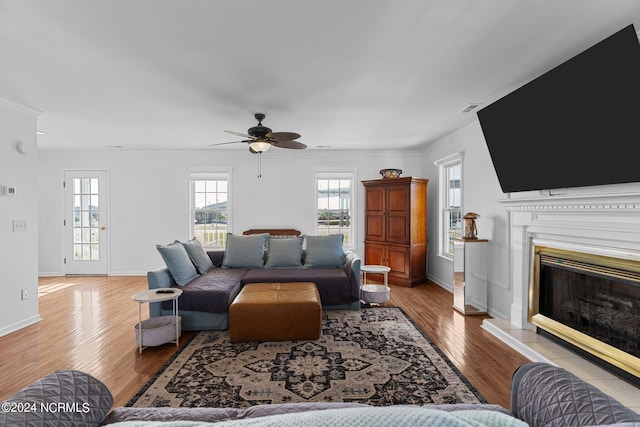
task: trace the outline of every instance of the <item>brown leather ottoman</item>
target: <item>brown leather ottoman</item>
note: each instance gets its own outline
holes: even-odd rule
[[[314,282],[293,282],[289,283],[252,283],[245,285],[229,307],[229,323],[230,337],[232,341],[281,341],[285,340],[318,339],[321,334],[322,309],[318,291]]]

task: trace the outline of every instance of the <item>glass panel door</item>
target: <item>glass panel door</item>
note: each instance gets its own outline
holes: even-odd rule
[[[65,219],[66,241],[65,274],[107,275],[106,241],[107,237],[105,198],[106,191],[106,171],[65,171],[65,194],[67,215]]]

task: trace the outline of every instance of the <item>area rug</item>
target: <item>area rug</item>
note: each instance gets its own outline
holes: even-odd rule
[[[319,340],[310,340],[271,342],[230,342],[228,331],[204,331],[199,333],[160,370],[126,406],[141,407],[225,407],[244,408],[252,405],[299,402],[355,402],[378,406],[403,404],[482,403],[487,402],[462,375],[451,362],[412,322],[400,308],[378,308],[357,310],[327,311],[323,314],[322,335]]]

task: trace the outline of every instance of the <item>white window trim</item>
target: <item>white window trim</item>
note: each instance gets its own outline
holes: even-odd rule
[[[194,233],[193,226],[191,219],[194,214],[192,210],[194,205],[192,186],[191,181],[200,179],[204,180],[225,177],[227,180],[228,191],[227,192],[227,213],[228,217],[227,222],[227,230],[232,230],[232,223],[233,219],[232,210],[233,205],[232,200],[233,196],[232,185],[232,168],[196,168],[194,169],[188,169],[186,183],[188,197],[187,216],[188,220],[187,229],[188,240],[192,238]]]
[[[317,179],[327,177],[343,179],[349,179],[352,181],[351,186],[352,191],[351,198],[351,209],[352,213],[351,224],[351,231],[352,235],[351,244],[343,247],[346,250],[356,250],[358,238],[357,205],[357,172],[357,168],[318,168],[313,170],[312,191],[313,215],[310,230],[317,231],[317,220],[318,216],[316,183]]]
[[[438,167],[438,177],[439,181],[438,196],[438,228],[437,232],[438,236],[438,256],[442,257],[448,260],[453,260],[453,256],[444,250],[445,248],[445,243],[443,240],[444,221],[442,213],[444,209],[445,199],[446,199],[445,194],[447,190],[447,185],[446,168],[459,162],[461,166],[461,175],[460,179],[461,191],[460,197],[461,211],[464,211],[463,206],[464,181],[463,183],[464,167],[463,161],[464,157],[464,152],[456,152],[434,162],[435,166]]]

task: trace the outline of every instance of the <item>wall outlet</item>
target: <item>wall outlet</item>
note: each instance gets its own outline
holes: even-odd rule
[[[21,292],[21,299],[23,300],[27,300],[29,298],[29,294],[27,289],[22,289]]]

